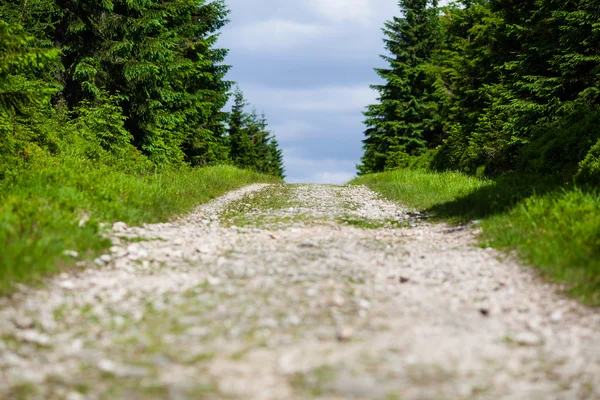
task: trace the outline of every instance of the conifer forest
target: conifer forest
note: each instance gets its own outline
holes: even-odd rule
[[[600,0],[0,0],[0,399],[39,400],[424,400],[600,400]]]
[[[228,11],[223,1],[182,0],[166,1],[123,1],[1,0],[0,14],[0,179],[9,179],[23,168],[32,169],[46,162],[59,163],[65,158],[78,157],[94,162],[136,171],[185,165],[202,166],[228,163],[283,177],[282,156],[275,138],[268,130],[265,117],[244,111],[245,103],[239,103],[231,114],[224,111],[234,82],[227,80],[226,50],[216,45],[221,28],[227,23]]]
[[[404,167],[417,166],[438,170],[456,170],[479,176],[497,176],[508,172],[542,175],[559,175],[566,181],[576,177],[579,182],[598,184],[600,180],[600,2],[593,0],[562,1],[516,0],[467,0],[440,7],[436,0],[400,0],[398,15],[387,22],[384,29],[387,67],[376,70],[384,82],[372,87],[379,92],[379,100],[365,111],[366,137],[363,157],[359,169],[362,174]]]
[[[200,203],[250,182],[279,180],[284,177],[283,155],[277,140],[269,129],[266,117],[250,108],[241,91],[228,78],[227,49],[217,46],[221,30],[228,22],[229,11],[224,1],[186,0],[114,0],[0,0],[0,216],[0,292],[11,287],[13,282],[35,280],[73,261],[63,255],[64,251],[78,251],[90,257],[108,245],[101,235],[103,225],[119,220],[134,223],[160,221],[188,211]],[[233,109],[229,110],[228,101],[235,98]]]

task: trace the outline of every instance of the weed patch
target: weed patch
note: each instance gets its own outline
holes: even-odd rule
[[[199,204],[204,203],[229,191],[254,182],[278,182],[278,179],[231,167],[185,168],[181,170],[139,175],[123,173],[111,168],[84,162],[77,164],[73,162],[38,170],[24,170],[18,179],[7,179],[0,182],[0,294],[9,294],[17,283],[34,284],[46,276],[74,263],[74,259],[64,255],[65,250],[75,250],[84,258],[92,258],[111,245],[100,235],[104,226],[120,220],[131,225],[166,221],[172,216],[190,211]]]

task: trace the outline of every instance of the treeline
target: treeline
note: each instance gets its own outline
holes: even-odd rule
[[[219,32],[227,23],[228,11],[223,0],[105,0],[1,0],[0,5],[0,180],[19,175],[22,169],[40,169],[66,158],[105,165],[135,173],[187,165],[200,166],[230,163],[283,177],[282,157],[276,140],[268,130],[264,117],[244,114],[242,125],[238,123],[239,110],[228,113],[223,111],[231,95],[232,82],[225,78],[230,66],[224,64],[228,50],[217,47]],[[239,157],[239,147],[250,148],[254,157]]]
[[[369,106],[366,112],[364,154],[359,170],[362,174],[404,167],[425,167],[440,170],[454,169],[473,174],[493,176],[509,172],[560,176],[566,180],[574,178],[597,185],[600,180],[600,0],[562,1],[520,0],[465,0],[439,8],[436,0],[400,0],[400,14],[386,23],[384,30],[388,67],[376,70],[384,82],[373,87],[381,94],[378,103]]]

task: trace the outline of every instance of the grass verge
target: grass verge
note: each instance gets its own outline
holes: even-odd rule
[[[597,189],[584,189],[562,184],[550,178],[506,176],[492,181],[450,172],[441,173],[413,170],[398,170],[389,172],[364,176],[353,180],[351,184],[364,184],[379,192],[389,199],[398,201],[412,208],[429,212],[434,218],[456,223],[480,220],[483,231],[481,238],[483,245],[508,250],[516,250],[525,263],[534,266],[553,281],[568,285],[568,293],[589,305],[600,306],[600,194]]]
[[[229,191],[254,182],[279,182],[278,179],[227,166],[200,168],[187,168],[141,176],[123,173],[110,168],[84,162],[76,165],[70,163],[35,171],[24,171],[18,179],[0,182],[0,294],[9,294],[14,288],[15,283],[34,284],[45,276],[73,263],[72,259],[63,255],[64,250],[75,250],[85,257],[93,257],[110,245],[101,235],[102,223],[110,224],[116,221],[122,221],[132,225],[165,221],[171,216],[191,211],[196,205],[204,203]]]

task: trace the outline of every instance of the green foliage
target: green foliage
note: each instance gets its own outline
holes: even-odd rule
[[[386,197],[418,210],[424,210],[434,218],[459,222],[481,221],[482,232],[482,245],[516,250],[526,263],[531,264],[552,280],[566,284],[570,293],[590,305],[600,305],[600,195],[597,190],[576,188],[560,185],[560,179],[541,179],[537,176],[507,176],[495,180],[481,179],[455,172],[440,173],[404,169],[359,177],[351,184],[364,184],[381,193]]]
[[[596,186],[600,185],[600,139],[590,150],[587,154],[583,161],[579,164],[580,169],[577,177]]]
[[[0,21],[0,180],[17,167],[22,166],[33,153],[41,151],[44,147],[48,147],[53,140],[40,132],[39,128],[50,107],[50,98],[57,90],[56,85],[45,82],[37,77],[49,68],[58,55],[58,51],[54,49],[42,49],[34,46],[34,38],[26,33],[20,25]]]
[[[126,129],[134,138],[134,143],[157,165],[180,164],[186,161],[194,165],[214,164],[227,161],[227,148],[224,137],[225,113],[221,110],[226,104],[231,83],[224,79],[229,67],[223,64],[227,51],[216,47],[220,29],[226,24],[228,11],[223,1],[189,0],[138,0],[130,1],[120,0],[101,2],[86,0],[47,0],[27,1],[5,0],[0,7],[0,14],[10,20],[25,24],[25,30],[36,37],[31,42],[55,47],[52,52],[61,51],[61,67],[54,77],[46,76],[46,81],[56,78],[63,87],[58,97],[71,110],[77,109],[82,101],[97,102],[105,97],[118,96],[126,122]]]
[[[153,169],[153,164],[132,145],[133,136],[125,129],[125,118],[119,105],[119,98],[115,96],[102,96],[93,103],[83,99],[72,113],[72,118],[67,122],[65,136],[62,143],[63,155],[78,156],[90,161],[117,168],[122,171],[133,172],[145,172]]]
[[[577,108],[573,114],[561,118],[551,123],[538,125],[533,131],[535,139],[522,148],[519,169],[532,173],[541,174],[561,175],[565,181],[569,180],[578,173],[577,180],[582,182],[589,181],[594,173],[593,160],[594,147],[600,139],[600,111],[583,108]],[[584,168],[586,172],[580,171],[580,165]]]
[[[268,129],[268,125],[264,114],[259,116],[255,110],[250,113],[245,112],[245,107],[248,105],[241,90],[237,88],[234,94],[234,101],[228,122],[228,136],[233,163],[240,168],[246,168],[279,177],[284,178],[283,156],[276,139]]]
[[[228,51],[216,47],[220,29],[226,24],[228,11],[222,0],[113,0],[109,1],[75,0],[3,0],[0,4],[0,292],[9,291],[14,282],[31,282],[67,263],[62,254],[64,249],[76,250],[85,255],[93,255],[108,245],[101,235],[102,224],[120,220],[130,223],[161,221],[234,188],[256,181],[278,181],[277,178],[223,166],[197,170],[190,167],[223,164],[230,161],[224,108],[228,100],[231,83],[224,78],[230,67],[223,64]],[[281,153],[274,138],[267,132],[265,118],[249,117],[256,146],[255,169],[276,176],[283,176]]]
[[[485,244],[500,248],[516,249],[519,254],[526,262],[534,265],[544,274],[556,281],[567,284],[571,293],[590,305],[600,305],[600,230],[600,193],[593,191],[589,192],[575,189],[554,192],[543,196],[533,196],[528,198],[508,213],[495,216],[483,223]]]
[[[465,196],[474,191],[494,184],[492,181],[482,180],[454,172],[434,173],[422,170],[413,170],[401,169],[382,173],[365,175],[353,180],[350,184],[361,184],[366,185],[392,200],[399,201],[404,205],[417,210],[427,210],[437,205],[448,203],[458,198]]]
[[[374,86],[382,92],[381,104],[369,106],[366,113],[368,127],[363,164],[358,170],[363,173],[411,166],[413,158],[426,151],[432,154],[430,167],[439,170],[455,169],[471,174],[484,172],[489,176],[497,176],[510,171],[553,175],[560,174],[566,181],[576,174],[579,180],[598,184],[591,173],[595,153],[588,155],[600,136],[600,126],[597,115],[600,102],[600,2],[593,0],[566,2],[529,0],[517,3],[478,0],[453,3],[440,9],[440,18],[429,18],[429,35],[420,34],[423,25],[413,22],[405,26],[417,9],[413,3],[400,2],[404,16],[386,24],[386,44],[401,43],[390,47],[392,69],[378,71],[385,81],[383,86]],[[417,57],[420,49],[429,49],[428,56]],[[395,37],[408,38],[402,41],[388,40]],[[415,57],[405,57],[406,51]],[[399,134],[403,128],[409,134]],[[413,144],[405,140],[408,135]]]
[[[427,138],[435,135],[432,118],[435,111],[435,105],[431,100],[432,89],[428,82],[428,76],[423,67],[431,57],[438,39],[437,28],[437,1],[421,0],[403,0],[398,3],[404,16],[386,22],[384,31],[385,37],[385,46],[390,55],[381,57],[389,63],[389,68],[376,69],[378,75],[384,80],[384,84],[371,86],[380,94],[379,103],[368,106],[365,113],[366,137],[364,144],[365,154],[359,167],[359,173],[364,174],[402,166],[405,156],[421,155],[427,148]]]
[[[66,67],[74,84],[66,95],[73,106],[83,99],[95,100],[103,89],[112,94],[123,93],[122,102],[128,128],[139,147],[157,164],[179,164],[187,158],[198,166],[226,160],[226,148],[220,144],[223,131],[224,114],[220,111],[227,101],[227,91],[230,84],[222,79],[229,67],[220,65],[227,52],[213,47],[218,37],[217,31],[226,23],[227,11],[222,1],[208,2],[201,0],[172,0],[167,2],[119,1],[99,5],[96,1],[66,2],[62,9],[70,12],[65,47],[69,63]],[[81,36],[89,38],[81,42]]]

